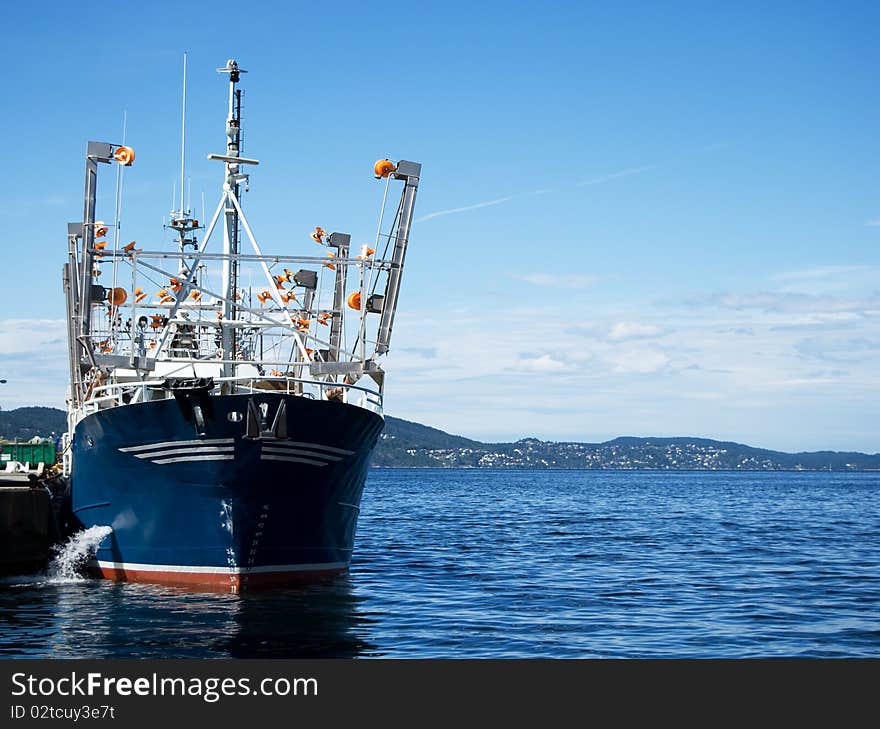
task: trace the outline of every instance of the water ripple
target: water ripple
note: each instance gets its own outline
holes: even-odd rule
[[[684,657],[745,657],[772,656],[880,657],[880,474],[559,472],[384,470],[371,474],[362,506],[355,560],[348,577],[294,590],[240,596],[192,593],[169,588],[28,577],[0,581],[0,657]]]

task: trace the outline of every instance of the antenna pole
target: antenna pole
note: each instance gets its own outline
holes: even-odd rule
[[[183,187],[185,179],[186,161],[186,50],[183,53],[183,103],[181,104],[180,121],[180,212],[181,218],[184,214]]]
[[[183,80],[182,103],[181,140],[181,160],[180,183],[180,205],[179,209],[181,217],[185,215],[184,208],[185,160],[185,142],[186,138],[185,134],[186,112],[186,95],[187,91],[186,87],[187,79],[187,52],[183,53]]]

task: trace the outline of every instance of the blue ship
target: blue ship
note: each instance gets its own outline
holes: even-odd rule
[[[388,352],[421,167],[410,161],[378,160],[372,172],[385,183],[376,241],[353,251],[350,236],[316,227],[303,243],[321,252],[302,256],[264,254],[243,211],[241,198],[250,176],[242,171],[259,163],[242,155],[240,69],[233,59],[218,71],[229,76],[226,153],[208,156],[224,165],[221,199],[207,227],[195,220],[182,198],[168,220],[173,249],[120,242],[117,226],[95,219],[98,165],[114,162],[129,168],[135,159],[132,147],[89,141],[86,158],[84,221],[69,224],[64,283],[68,312],[71,373],[64,471],[70,485],[72,515],[78,527],[110,526],[91,564],[97,574],[113,580],[147,582],[233,591],[285,585],[345,571],[351,562],[361,498],[372,452],[383,427],[382,400],[386,375],[377,360]],[[389,187],[402,182],[396,213],[385,218]],[[131,287],[100,285],[112,281],[131,281]]]

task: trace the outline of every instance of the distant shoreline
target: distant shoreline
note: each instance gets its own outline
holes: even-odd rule
[[[624,436],[600,443],[568,441],[543,441],[536,438],[525,438],[509,443],[486,443],[448,433],[432,427],[386,415],[384,427],[372,456],[373,468],[415,468],[453,470],[547,471],[730,472],[758,473],[769,472],[880,473],[880,453],[825,451],[789,453],[754,447],[734,442],[695,437],[644,437]],[[66,413],[58,408],[25,407],[12,410],[0,410],[0,436],[28,440],[35,435],[60,434],[67,430]]]
[[[880,473],[880,468],[866,469],[819,469],[771,468],[764,469],[708,468],[684,468],[676,469],[654,468],[589,468],[567,467],[489,467],[457,466],[401,466],[371,465],[371,470],[421,470],[444,471],[461,471],[538,472],[542,471],[565,472],[569,471],[606,473],[610,472],[627,473],[639,472],[645,473],[780,473],[855,474],[859,473],[870,474]]]

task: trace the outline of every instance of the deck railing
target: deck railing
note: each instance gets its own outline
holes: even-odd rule
[[[321,400],[334,396],[345,403],[366,409],[382,415],[382,394],[376,390],[358,385],[284,376],[247,375],[231,377],[214,377],[214,392],[227,394],[270,393],[279,393]],[[172,397],[171,391],[161,388],[166,378],[149,380],[111,383],[95,387],[81,409],[83,416],[96,412],[101,409]]]

